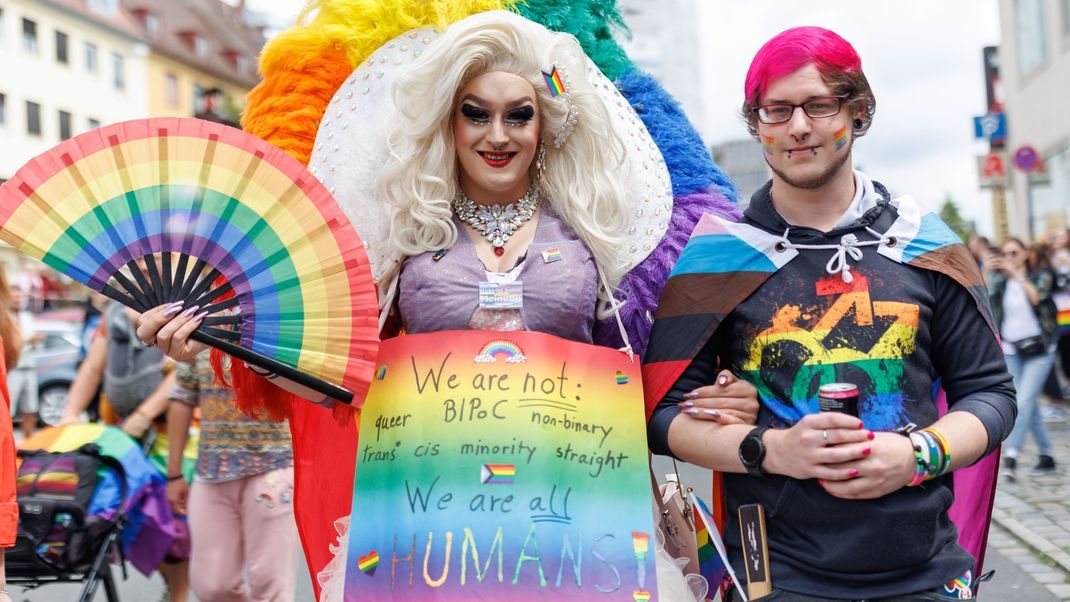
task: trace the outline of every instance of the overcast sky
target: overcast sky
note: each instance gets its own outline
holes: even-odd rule
[[[877,99],[877,114],[870,132],[855,145],[855,164],[899,194],[910,194],[937,210],[949,193],[967,218],[976,220],[980,232],[991,233],[990,195],[978,189],[975,155],[985,152],[987,145],[974,140],[972,117],[985,111],[982,47],[1000,43],[998,0],[902,0],[895,2],[832,0],[804,3],[791,0],[697,0],[702,51],[699,57],[681,56],[680,60],[700,60],[705,100],[708,107],[706,124],[696,124],[711,143],[744,137],[746,132],[736,116],[746,69],[760,45],[784,29],[801,25],[818,25],[837,31],[857,48]],[[268,13],[281,28],[292,22],[303,3],[299,0],[247,0],[248,7]]]

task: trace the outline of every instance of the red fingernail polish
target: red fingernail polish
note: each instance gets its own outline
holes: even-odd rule
[[[873,432],[869,432],[867,436],[867,439],[870,440],[874,440],[875,438],[875,433]]]
[[[824,480],[820,479],[818,479],[817,481],[823,488],[825,485],[825,484]]]
[[[849,472],[849,476],[852,477],[856,477],[860,474],[858,469],[851,469]]]
[[[860,421],[857,428],[859,429],[863,429],[864,427],[864,423]]]
[[[862,454],[867,456],[871,454],[871,448],[867,447],[862,450]]]

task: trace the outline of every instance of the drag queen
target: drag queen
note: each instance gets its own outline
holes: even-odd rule
[[[429,30],[403,35],[376,53],[404,52],[407,40],[432,40],[393,73],[379,66],[393,63],[375,55],[357,70],[331,103],[341,106],[353,96],[383,112],[360,121],[324,118],[310,166],[341,203],[367,246],[379,292],[382,336],[460,329],[539,331],[582,343],[594,343],[596,321],[615,321],[625,352],[633,351],[612,293],[625,274],[643,260],[666,229],[672,199],[666,170],[648,133],[619,93],[586,57],[576,40],[511,13],[493,10],[456,22],[439,37]],[[723,383],[701,388],[691,410],[696,419],[754,423],[757,406],[755,389],[725,373]],[[169,322],[162,308],[146,313],[138,335],[180,357],[199,348],[185,337],[198,325],[181,316]],[[342,600],[349,517],[337,521],[341,535],[334,560],[318,575],[323,601]],[[671,562],[659,564],[659,586],[664,600],[702,599],[705,582],[689,587]],[[510,309],[480,307],[480,286],[518,283],[523,294]],[[310,399],[318,396],[280,378],[271,381]],[[379,123],[382,145],[369,144]],[[373,89],[364,82],[394,79]]]

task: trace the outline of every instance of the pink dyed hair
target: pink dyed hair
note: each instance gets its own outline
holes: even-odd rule
[[[864,104],[863,126],[854,130],[854,137],[862,136],[869,127],[875,110],[875,98],[862,69],[860,57],[851,44],[835,32],[821,27],[804,26],[789,29],[777,35],[765,43],[756,54],[747,73],[744,85],[745,99],[741,111],[752,135],[756,135],[756,119],[753,112],[768,86],[773,82],[811,64],[815,65],[822,78],[835,94],[846,96],[853,107]]]

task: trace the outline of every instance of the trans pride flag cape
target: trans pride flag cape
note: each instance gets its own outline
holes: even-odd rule
[[[744,223],[732,222],[707,214],[699,222],[669,279],[655,319],[643,370],[644,386],[648,419],[657,405],[703,347],[725,317],[760,287],[771,275],[798,256],[798,250],[777,248],[780,237]],[[938,216],[909,197],[901,197],[890,202],[899,215],[884,235],[896,238],[895,245],[880,245],[877,252],[897,262],[946,275],[966,289],[995,336],[999,336],[990,311],[985,284],[969,251]],[[972,466],[953,472],[955,499],[949,515],[959,530],[959,543],[978,560],[976,574],[981,572],[994,499],[999,454],[994,452]],[[724,507],[720,475],[715,473],[712,510],[719,527],[724,528]],[[946,397],[941,390],[936,400],[942,414],[947,412]]]

